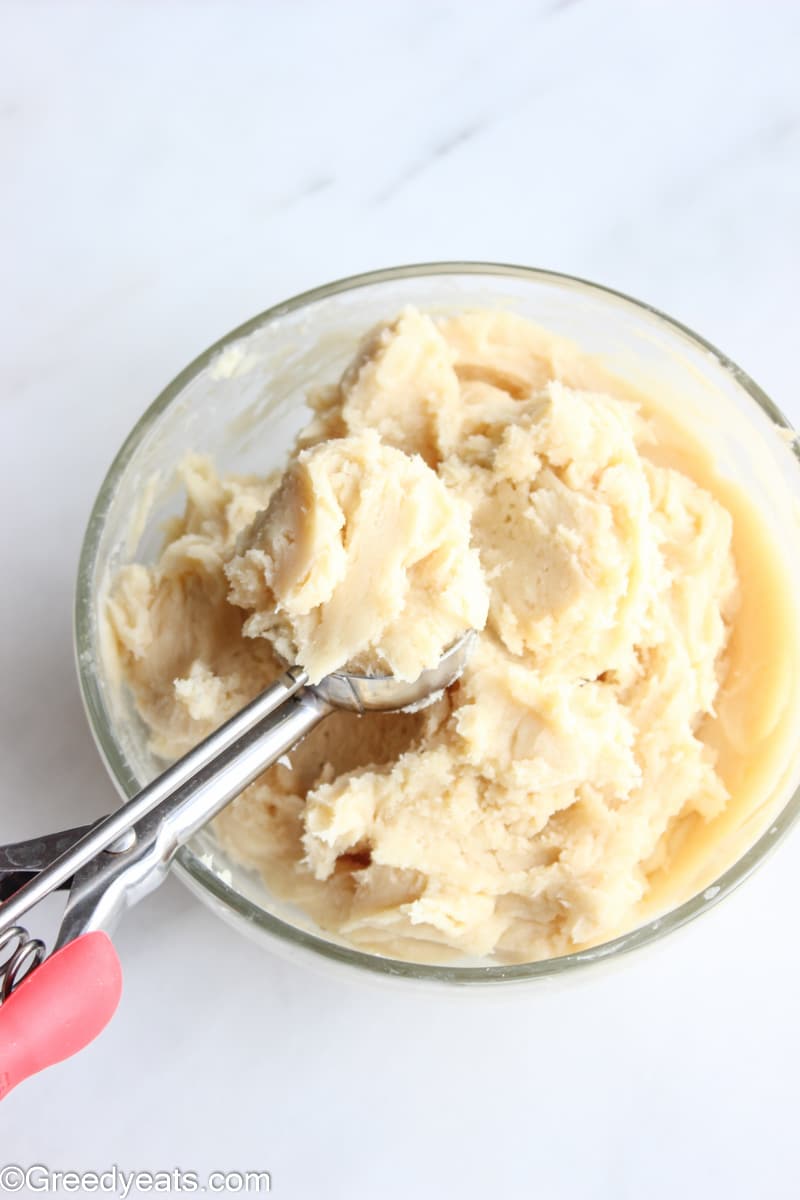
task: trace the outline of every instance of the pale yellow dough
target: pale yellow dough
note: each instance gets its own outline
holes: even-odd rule
[[[777,639],[788,637],[776,558],[741,496],[715,477],[711,458],[675,425],[577,349],[510,313],[488,311],[438,320],[411,310],[372,334],[340,383],[313,392],[314,413],[282,481],[217,477],[209,461],[189,458],[182,469],[188,496],[185,515],[171,525],[159,563],[122,568],[107,606],[118,662],[162,757],[184,752],[276,676],[280,658],[298,657],[316,677],[360,656],[412,678],[466,625],[485,627],[463,679],[430,709],[414,715],[335,715],[233,803],[217,821],[218,835],[233,857],[262,871],[274,893],[297,902],[324,928],[355,944],[413,960],[492,954],[505,961],[535,960],[605,940],[640,921],[650,907],[682,900],[721,867],[714,845],[733,850],[732,834],[778,787],[793,680],[778,668]],[[751,570],[736,570],[746,552]]]
[[[446,649],[467,630],[485,627],[489,596],[477,551],[470,546],[470,508],[453,494],[420,457],[384,444],[372,430],[302,450],[284,475],[266,510],[243,535],[226,570],[230,584],[229,601],[250,613],[243,630],[246,637],[267,637],[286,662],[303,664],[313,684],[340,668],[380,671],[409,682],[437,663]]]

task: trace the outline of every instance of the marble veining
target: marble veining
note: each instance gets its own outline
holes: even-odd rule
[[[184,364],[224,332],[271,304],[334,277],[403,262],[461,258],[527,263],[591,277],[655,304],[701,332],[738,362],[798,421],[796,280],[800,271],[800,6],[786,2],[585,0],[409,0],[403,5],[346,0],[133,3],[122,0],[0,1],[0,383],[4,569],[0,756],[5,840],[97,815],[115,801],[80,712],[72,662],[69,608],[86,515],[110,459],[143,409]],[[117,935],[127,983],[121,1011],[90,1052],[29,1083],[4,1104],[0,1157],[64,1168],[269,1168],[280,1197],[538,1196],[551,1200],[673,1200],[678,1193],[733,1198],[787,1194],[797,1173],[794,1158],[800,976],[792,943],[799,845],[794,837],[750,883],[690,933],[625,971],[563,991],[505,998],[387,993],[304,970],[237,938],[174,881],[138,909]]]

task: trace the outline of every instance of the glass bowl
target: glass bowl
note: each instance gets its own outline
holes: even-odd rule
[[[263,473],[279,466],[308,413],[303,396],[308,383],[333,381],[351,357],[364,331],[380,320],[393,317],[406,303],[441,312],[480,307],[509,307],[598,355],[620,376],[681,401],[681,417],[701,439],[713,433],[720,471],[745,482],[751,497],[780,536],[792,596],[800,598],[800,508],[800,454],[780,411],[744,372],[696,334],[644,304],[587,281],[540,270],[478,263],[441,263],[387,269],[331,283],[277,305],[232,331],[194,360],[148,408],[114,459],[92,510],[80,558],[76,602],[76,655],[83,699],[97,746],[121,795],[128,798],[160,770],[147,749],[146,732],[125,691],[117,686],[106,664],[97,612],[111,572],[128,560],[150,561],[158,554],[162,521],[183,506],[173,467],[188,449],[212,454],[223,470]],[[385,977],[450,984],[495,984],[581,976],[589,967],[620,960],[675,931],[715,905],[751,873],[800,815],[800,768],[788,765],[782,789],[752,821],[746,850],[687,900],[611,941],[558,958],[513,966],[483,959],[437,966],[396,960],[360,950],[320,930],[302,911],[271,896],[260,878],[230,860],[206,829],[178,854],[175,871],[202,900],[241,931],[292,957],[311,957]]]

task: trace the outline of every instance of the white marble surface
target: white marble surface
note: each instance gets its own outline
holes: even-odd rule
[[[619,3],[579,0],[532,3],[217,3],[0,3],[0,398],[3,408],[2,748],[3,839],[20,837],[103,812],[113,797],[84,725],[71,662],[70,595],[84,520],[107,463],[137,415],[173,373],[215,337],[272,302],[323,280],[390,263],[462,257],[542,265],[600,280],[665,308],[724,348],[798,419],[796,279],[800,268],[800,8],[786,2]],[[800,842],[795,836],[751,882],[711,916],[626,972],[558,993],[529,991],[499,1002],[477,995],[409,995],[324,979],[252,948],[203,909],[173,880],[118,931],[127,987],[116,1021],[88,1052],[17,1090],[1,1107],[0,1159],[62,1168],[270,1169],[277,1197],[524,1196],[623,1200],[794,1195],[798,1171],[796,1121],[800,988],[795,936]]]

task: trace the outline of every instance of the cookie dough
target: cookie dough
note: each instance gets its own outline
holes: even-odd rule
[[[466,624],[484,627],[462,680],[431,707],[417,714],[335,714],[229,806],[216,822],[218,837],[234,859],[260,870],[273,893],[296,903],[334,937],[393,956],[432,961],[468,955],[527,962],[602,942],[688,895],[742,849],[732,836],[778,787],[796,687],[797,635],[783,602],[779,558],[741,495],[715,475],[712,458],[663,412],[577,348],[508,312],[483,312],[437,319],[410,309],[369,336],[342,380],[312,392],[313,412],[283,479],[219,478],[208,460],[189,458],[181,468],[187,495],[185,513],[171,525],[159,561],[120,569],[106,607],[114,654],[161,757],[178,756],[252,697],[296,654],[316,676],[362,655],[411,676]],[[382,540],[373,510],[398,531],[390,544]]]
[[[471,547],[470,510],[420,458],[383,443],[373,429],[303,450],[287,470],[269,504],[239,541],[238,552],[226,566],[230,601],[250,614],[242,627],[245,637],[267,637],[285,662],[302,664],[313,684],[337,670],[382,672],[410,682],[438,662],[445,650],[467,630],[485,627],[489,596],[477,551]]]

